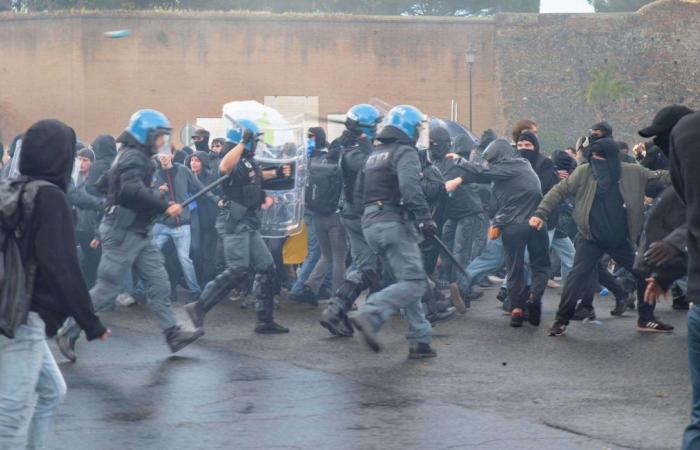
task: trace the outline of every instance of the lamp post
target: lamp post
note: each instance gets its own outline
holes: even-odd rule
[[[473,115],[472,96],[472,88],[473,70],[473,66],[475,62],[477,51],[470,45],[466,52],[466,61],[468,66],[469,78],[469,130],[472,131],[473,129],[472,119]]]

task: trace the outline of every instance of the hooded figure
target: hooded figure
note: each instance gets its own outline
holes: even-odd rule
[[[322,152],[327,151],[328,145],[325,130],[321,127],[313,127],[309,129],[307,135],[307,148],[309,158],[317,156]]]
[[[103,335],[106,331],[94,313],[89,293],[79,266],[74,236],[72,215],[65,196],[75,158],[75,132],[69,127],[58,120],[43,120],[33,125],[27,132],[23,141],[19,164],[21,173],[29,178],[49,181],[57,187],[41,187],[36,197],[31,229],[23,243],[24,255],[32,254],[37,266],[31,310],[39,313],[46,324],[47,336],[53,336],[67,317],[72,316],[86,333],[89,340]]]
[[[196,151],[209,152],[209,142],[210,134],[208,130],[203,129],[199,129],[194,132],[193,141],[195,145]]]
[[[215,256],[218,236],[215,227],[216,219],[218,210],[217,205],[210,196],[204,196],[193,204],[193,210],[191,216],[191,252],[197,278],[201,286],[213,279],[216,274],[216,260]],[[210,166],[209,152],[196,151],[186,159],[185,164],[194,174],[204,187],[217,179],[213,173]],[[201,169],[198,174],[192,168],[192,159],[197,159],[201,164]],[[220,188],[212,192],[218,197],[220,193]]]
[[[539,178],[528,161],[515,155],[512,145],[505,139],[498,139],[489,144],[482,156],[489,166],[483,166],[472,163],[465,163],[459,166],[461,170],[460,178],[464,182],[493,183],[492,191],[498,202],[498,209],[492,222],[492,228],[489,234],[492,240],[501,235],[508,273],[507,294],[512,307],[511,326],[520,328],[525,319],[525,308],[528,312],[527,317],[532,325],[539,326],[541,314],[541,298],[547,283],[549,268],[549,241],[546,229],[533,230],[528,224],[529,217],[535,212],[542,198],[542,192]],[[526,247],[529,253],[532,281],[529,288],[525,283],[524,260]],[[471,287],[460,285],[460,290],[468,293]]]
[[[99,196],[104,196],[98,187],[98,181],[109,169],[117,153],[116,144],[115,139],[110,135],[99,135],[93,142],[91,147],[95,155],[95,160],[91,167],[89,175],[86,184],[87,191],[92,195]]]
[[[473,147],[473,145],[469,137],[465,135],[459,135],[454,138],[453,143],[453,152],[457,154],[468,160]]]

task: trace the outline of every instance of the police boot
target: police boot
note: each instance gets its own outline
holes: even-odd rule
[[[178,325],[165,329],[164,333],[166,338],[166,341],[170,348],[172,353],[176,353],[177,352],[196,340],[203,335],[203,331],[200,328],[193,331],[185,331]]]
[[[429,344],[425,343],[419,343],[415,342],[410,344],[409,354],[408,359],[423,359],[436,357],[437,353]]]
[[[336,336],[345,337],[352,337],[354,333],[351,325],[344,311],[337,305],[331,302],[323,311],[320,320],[320,324],[332,334]]]
[[[258,321],[254,330],[256,333],[265,334],[280,334],[287,333],[291,330],[275,322],[270,311],[269,315],[266,311],[257,311],[257,317]]]

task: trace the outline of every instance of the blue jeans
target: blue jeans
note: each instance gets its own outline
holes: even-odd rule
[[[201,292],[196,276],[194,266],[190,257],[191,235],[190,225],[184,225],[177,227],[170,227],[160,223],[156,223],[153,228],[153,243],[160,251],[165,244],[168,238],[172,239],[178,255],[178,259],[181,265],[185,279],[187,285],[190,293],[198,296]]]
[[[52,424],[54,411],[62,402],[66,393],[66,384],[47,344],[44,323],[37,313],[30,312],[26,323],[19,327],[13,340],[0,335],[0,449],[38,449],[46,447],[47,435]]]
[[[486,246],[481,254],[465,268],[470,277],[463,277],[458,278],[460,291],[464,294],[471,292],[471,286],[478,282],[490,273],[502,267],[505,262],[505,257],[501,238],[494,240],[488,240]]]
[[[303,291],[303,287],[306,283],[321,256],[320,246],[316,237],[314,223],[314,216],[311,214],[305,214],[304,219],[306,224],[307,236],[307,255],[302,265],[297,278],[290,292],[291,295],[301,295]],[[331,283],[331,272],[329,269],[323,281],[323,287],[330,287]]]
[[[556,252],[560,260],[561,266],[561,274],[562,284],[565,283],[567,277],[572,268],[575,254],[575,249],[573,243],[570,238],[566,237],[562,238],[554,238],[555,230],[550,230],[548,231],[551,249]]]
[[[700,449],[700,306],[692,306],[688,314],[688,347],[689,365],[692,388],[691,422],[684,431],[682,450],[695,450]]]

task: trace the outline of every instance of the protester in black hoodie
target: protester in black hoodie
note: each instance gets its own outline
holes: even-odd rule
[[[488,167],[471,163],[464,163],[459,166],[459,176],[447,182],[447,190],[452,193],[462,182],[493,183],[493,192],[498,201],[499,207],[493,221],[489,234],[491,239],[497,239],[501,234],[508,273],[508,299],[512,307],[511,316],[511,326],[519,328],[526,319],[533,325],[538,326],[541,318],[541,300],[549,275],[549,248],[546,230],[537,230],[533,233],[528,225],[528,218],[536,209],[542,197],[540,181],[529,163],[522,158],[516,156],[509,142],[504,139],[497,139],[488,146],[483,155]],[[526,248],[529,254],[532,277],[531,289],[526,286],[524,267]]]
[[[91,195],[103,197],[105,196],[98,186],[98,182],[109,169],[117,154],[117,151],[115,139],[110,135],[99,135],[93,142],[91,146],[95,156],[95,160],[90,168],[90,172],[85,184],[87,190]]]
[[[192,259],[200,286],[205,285],[217,275],[215,258],[218,236],[215,228],[216,218],[218,213],[217,202],[213,201],[212,197],[205,196],[193,204],[191,215],[191,249]],[[206,186],[216,180],[216,175],[211,171],[209,153],[197,151],[186,159],[186,164],[202,185]],[[213,193],[218,196],[218,190]]]
[[[73,130],[57,120],[43,120],[33,125],[26,133],[19,162],[20,172],[31,179],[49,181],[53,186],[39,186],[34,203],[33,212],[20,243],[23,262],[34,261],[36,269],[29,315],[26,322],[18,328],[14,340],[0,335],[0,448],[44,448],[53,413],[65,395],[66,387],[59,369],[45,340],[46,336],[54,336],[61,323],[68,317],[73,317],[85,332],[88,340],[108,338],[109,333],[94,313],[86,285],[79,267],[70,209],[65,196],[74,160],[76,138]]]

